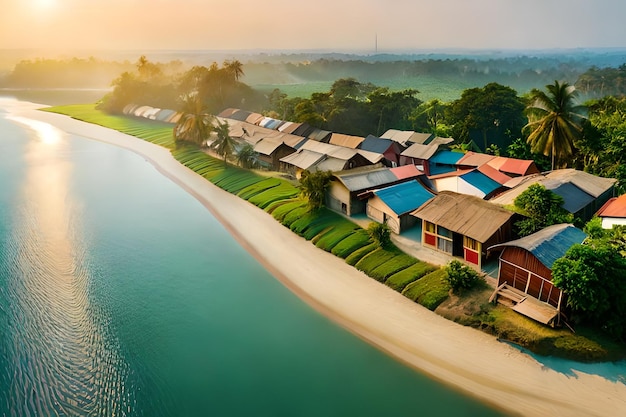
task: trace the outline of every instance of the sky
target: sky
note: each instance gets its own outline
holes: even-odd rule
[[[377,44],[378,52],[444,49],[535,49],[613,47],[626,47],[626,0],[307,0],[60,0],[0,0],[0,49],[85,50],[280,50],[373,51]]]

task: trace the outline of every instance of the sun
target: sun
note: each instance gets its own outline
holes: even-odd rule
[[[42,9],[49,9],[55,6],[57,2],[57,0],[34,0],[34,4],[37,8]]]

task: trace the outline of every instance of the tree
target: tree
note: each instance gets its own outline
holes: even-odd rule
[[[203,145],[213,129],[213,116],[207,113],[205,106],[197,94],[194,94],[185,96],[181,99],[183,103],[183,109],[181,117],[174,127],[174,136],[176,141],[187,141],[201,146]]]
[[[506,148],[521,130],[524,124],[523,118],[524,104],[522,100],[512,88],[495,83],[490,83],[481,88],[472,88],[464,91],[460,99],[454,101],[448,106],[446,118],[453,126],[452,133],[455,138],[462,142],[474,141],[481,146],[483,151],[491,144],[495,144],[501,148]]]
[[[237,153],[237,160],[240,166],[247,169],[253,169],[259,167],[258,154],[255,150],[254,152],[254,148],[251,144],[247,143],[241,147]]]
[[[311,172],[305,169],[300,179],[300,187],[302,196],[308,200],[308,205],[311,210],[317,210],[324,206],[326,192],[330,185],[330,181],[332,177],[332,172],[328,171],[323,171]]]
[[[563,223],[571,223],[574,216],[562,208],[563,198],[539,184],[532,184],[514,200],[514,205],[527,217],[515,223],[519,236],[526,236],[536,232],[548,226]]]
[[[244,74],[243,65],[240,61],[236,60],[228,60],[223,62],[223,67],[230,76],[234,81],[238,81]]]
[[[481,281],[481,277],[475,270],[455,259],[455,260],[450,261],[446,268],[447,273],[445,278],[454,293],[457,293],[474,288]]]
[[[567,166],[568,160],[574,153],[574,143],[580,138],[582,131],[581,122],[584,118],[582,113],[586,107],[574,103],[578,92],[566,82],[560,83],[556,81],[546,86],[548,93],[534,90],[532,103],[526,107],[528,123],[523,129],[530,131],[527,141],[531,144],[532,152],[551,156],[552,161],[551,166],[553,170],[555,166],[562,167]]]
[[[230,135],[230,127],[227,121],[223,122],[218,121],[216,125],[213,130],[215,134],[215,138],[214,142],[210,146],[210,148],[223,158],[225,168],[227,165],[227,159],[233,154],[235,146],[235,141]]]
[[[552,282],[567,295],[567,305],[572,309],[572,317],[574,321],[597,326],[616,338],[623,339],[626,335],[626,272],[626,258],[612,247],[606,239],[592,239],[580,245],[574,245],[569,249],[564,257],[556,260],[552,267]]]
[[[387,224],[385,223],[371,222],[368,226],[367,231],[370,237],[383,248],[389,246],[391,242],[391,230]]]

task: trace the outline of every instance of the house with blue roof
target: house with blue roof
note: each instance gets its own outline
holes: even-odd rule
[[[552,276],[551,269],[555,261],[563,256],[573,245],[582,243],[587,236],[584,232],[570,224],[558,224],[550,226],[530,235],[516,240],[494,245],[488,248],[488,252],[501,251],[499,259],[498,287],[492,298],[501,303],[509,306],[514,310],[544,324],[554,325],[558,324],[562,310],[565,305],[565,294],[552,283]]]
[[[457,171],[431,176],[429,178],[437,192],[446,191],[450,191],[462,194],[470,195],[485,199],[504,189],[503,185],[476,169],[469,169],[471,170]]]
[[[427,160],[424,166],[424,172],[428,175],[435,175],[452,172],[457,170],[457,164],[460,159],[464,157],[464,154],[460,152],[456,152],[448,150],[440,150]]]
[[[373,191],[371,196],[367,202],[366,213],[369,218],[380,223],[386,223],[394,233],[400,234],[403,231],[415,225],[418,221],[410,213],[423,205],[436,195],[426,188],[418,180],[413,180]]]

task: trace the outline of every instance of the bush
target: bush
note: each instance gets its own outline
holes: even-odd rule
[[[434,265],[419,261],[417,263],[388,277],[384,284],[397,291],[402,292],[407,285],[421,278],[425,275],[437,269]]]
[[[367,230],[371,238],[376,242],[382,247],[387,247],[391,242],[391,230],[387,224],[375,222],[371,222],[368,227]]]
[[[482,279],[476,271],[467,265],[464,264],[457,260],[453,260],[446,266],[447,277],[446,275],[446,280],[452,289],[452,291],[456,293],[465,290],[473,289]]]
[[[396,255],[393,253],[385,250],[381,248],[373,251],[362,258],[354,265],[358,270],[362,271],[369,276],[371,276],[372,271],[381,265],[392,259]]]
[[[418,303],[431,310],[435,310],[440,304],[448,298],[450,287],[446,279],[447,273],[445,268],[441,268],[406,286],[402,294],[408,298]]]

